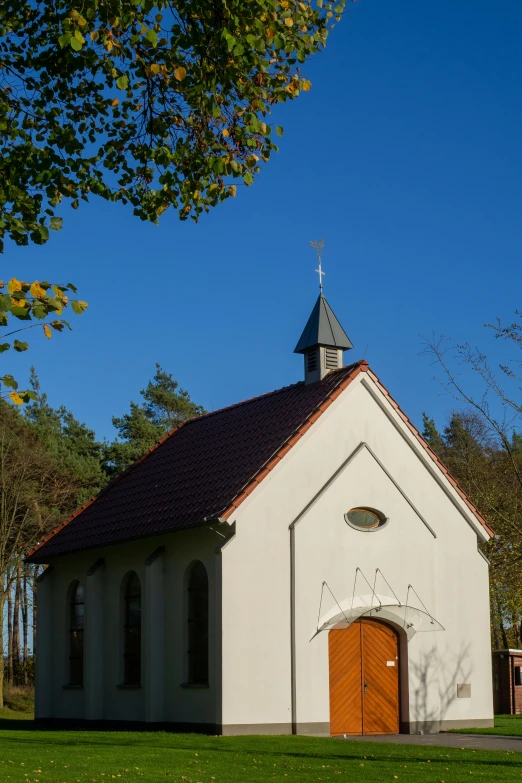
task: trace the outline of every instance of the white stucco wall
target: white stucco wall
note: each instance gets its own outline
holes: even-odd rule
[[[151,538],[54,559],[52,570],[42,583],[40,603],[43,612],[38,612],[38,639],[43,638],[44,651],[52,635],[51,664],[48,656],[42,656],[42,675],[37,678],[37,717],[165,722],[220,723],[218,698],[220,669],[216,603],[219,599],[219,588],[216,584],[216,548],[221,539],[210,529],[198,529]],[[192,560],[201,560],[206,567],[209,581],[210,651],[209,688],[181,688],[187,679],[186,662],[187,639],[185,595],[185,574]],[[123,678],[123,616],[122,585],[125,575],[134,570],[140,578],[142,593],[142,683],[140,688],[120,688]],[[83,689],[63,687],[68,684],[68,592],[71,582],[78,579],[86,588],[85,675]],[[94,638],[86,633],[93,613],[100,614],[102,633]],[[165,547],[164,553],[150,566],[144,562],[159,547]],[[102,556],[106,563],[91,577],[86,576],[89,569]],[[93,649],[97,667],[89,667],[87,660]],[[89,591],[89,581],[97,577],[98,584]]]
[[[403,422],[367,376],[359,376],[325,413],[238,510],[235,516],[237,534],[223,551],[223,724],[232,732],[247,730],[254,724],[272,724],[276,730],[290,730],[291,710],[290,558],[289,527],[361,442],[366,442],[435,534],[435,538],[367,449],[363,448],[300,518],[295,527],[295,601],[296,721],[298,730],[327,730],[329,721],[328,654],[327,632],[309,642],[317,623],[321,585],[324,579],[340,601],[352,598],[355,568],[360,567],[371,583],[378,567],[403,602],[410,582],[428,608],[447,630],[440,633],[418,633],[407,646],[408,662],[401,719],[415,728],[438,729],[441,721],[488,721],[492,719],[487,565],[477,550],[477,533],[484,538],[477,521],[472,529],[469,510],[425,455]],[[391,519],[386,527],[373,533],[358,532],[344,522],[344,512],[357,505],[376,507]],[[456,699],[456,683],[472,683],[471,699]],[[323,615],[333,606],[332,599],[323,605]],[[445,492],[428,470],[434,470]]]

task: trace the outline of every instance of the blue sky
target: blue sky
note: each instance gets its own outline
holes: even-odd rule
[[[31,349],[26,355],[3,354],[4,367],[22,380],[33,362],[52,404],[64,403],[101,436],[112,437],[111,415],[123,413],[153,374],[156,360],[172,373],[197,401],[210,410],[292,383],[302,377],[302,358],[292,352],[317,295],[316,261],[308,241],[324,236],[325,295],[355,346],[346,358],[365,358],[418,426],[424,409],[442,421],[453,403],[433,380],[434,369],[422,352],[422,337],[434,332],[496,351],[494,342],[482,325],[498,316],[509,321],[521,303],[522,103],[522,4],[516,0],[493,4],[482,0],[430,3],[415,1],[359,0],[332,34],[326,50],[305,66],[313,90],[277,110],[273,120],[286,128],[279,150],[253,187],[238,187],[238,195],[195,224],[179,222],[174,213],[166,212],[159,227],[139,222],[126,208],[95,201],[75,211],[64,207],[64,228],[44,247],[6,248],[1,276],[73,281],[90,306],[86,316],[71,317],[74,331],[46,341],[42,335],[32,334]]]

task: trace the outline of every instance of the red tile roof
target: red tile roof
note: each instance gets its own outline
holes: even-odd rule
[[[30,553],[28,561],[46,564],[54,556],[203,524],[206,520],[229,517],[360,372],[367,372],[488,533],[494,535],[491,528],[380,381],[369,369],[367,361],[362,361],[331,372],[321,381],[307,386],[301,382],[273,392],[190,420],[175,428],[126,471],[111,482],[101,493],[86,504]]]
[[[202,524],[206,519],[220,517],[227,518],[359,372],[367,370],[368,364],[363,361],[329,373],[322,381],[307,385],[301,382],[276,391],[190,420],[177,427],[94,498],[81,508],[33,551],[28,558],[31,562],[47,563],[53,556]]]

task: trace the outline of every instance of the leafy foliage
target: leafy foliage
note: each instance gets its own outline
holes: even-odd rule
[[[156,375],[141,392],[143,403],[130,402],[130,412],[120,417],[113,417],[112,422],[118,432],[120,440],[116,440],[107,447],[106,456],[109,473],[116,475],[141,456],[171,429],[186,420],[204,412],[203,408],[192,401],[188,392],[179,387],[178,382],[173,379],[171,374],[164,371],[160,365],[156,363]]]
[[[4,604],[23,554],[33,548],[39,540],[57,524],[58,520],[74,508],[79,483],[72,474],[52,456],[32,426],[23,418],[18,409],[0,399],[0,625],[0,652],[4,650],[3,636],[4,632]],[[4,657],[0,654],[0,709],[2,706],[2,694]]]
[[[55,210],[64,198],[75,208],[92,193],[109,200],[133,204],[135,215],[154,222],[170,205],[177,209],[182,220],[190,216],[197,220],[201,212],[236,194],[234,178],[248,186],[277,147],[266,119],[274,105],[293,99],[311,87],[299,66],[324,47],[331,24],[340,18],[347,0],[175,0],[85,0],[75,8],[66,0],[3,0],[0,6],[0,150],[2,161],[0,183],[0,240],[7,235],[19,244],[46,242],[50,230],[62,226]]]
[[[41,326],[46,338],[51,339],[53,330],[60,332],[66,327],[71,329],[67,320],[58,317],[69,304],[74,313],[81,315],[87,308],[87,303],[81,300],[69,300],[68,292],[77,293],[74,284],[54,285],[46,281],[29,283],[12,278],[6,285],[0,280],[0,292],[7,289],[7,293],[0,293],[0,327],[9,327],[11,317],[23,321],[37,320],[43,322],[20,327],[4,333],[0,338],[3,340],[23,331]],[[0,375],[0,388],[13,389],[7,393],[12,402],[20,405],[32,399],[36,399],[34,390],[19,391],[17,382],[11,374]],[[11,342],[0,342],[0,354],[12,348],[19,353],[29,349],[29,343],[15,339]]]
[[[80,506],[103,488],[109,478],[105,469],[104,456],[104,444],[97,440],[94,431],[81,422],[64,405],[55,409],[50,405],[46,394],[42,392],[34,366],[31,370],[31,387],[35,398],[24,409],[24,417],[31,425],[39,440],[58,465],[73,477],[77,487],[74,497],[71,510]]]
[[[433,420],[424,415],[424,437],[458,481],[468,496],[494,528],[497,537],[481,547],[490,562],[490,584],[492,639],[494,648],[509,647],[519,648],[522,642],[522,573],[520,566],[522,559],[522,493],[512,467],[513,458],[518,469],[522,472],[522,450],[519,436],[515,432],[511,438],[511,456],[506,450],[503,443],[492,436],[486,421],[479,413],[465,410],[453,413],[443,432],[439,433]]]

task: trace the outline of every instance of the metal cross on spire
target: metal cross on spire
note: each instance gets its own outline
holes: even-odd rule
[[[316,252],[318,259],[318,269],[314,270],[319,274],[319,281],[320,293],[322,294],[323,289],[323,285],[322,278],[326,274],[322,269],[322,251],[325,243],[324,239],[318,240],[320,241],[312,240],[309,245],[314,248]]]

